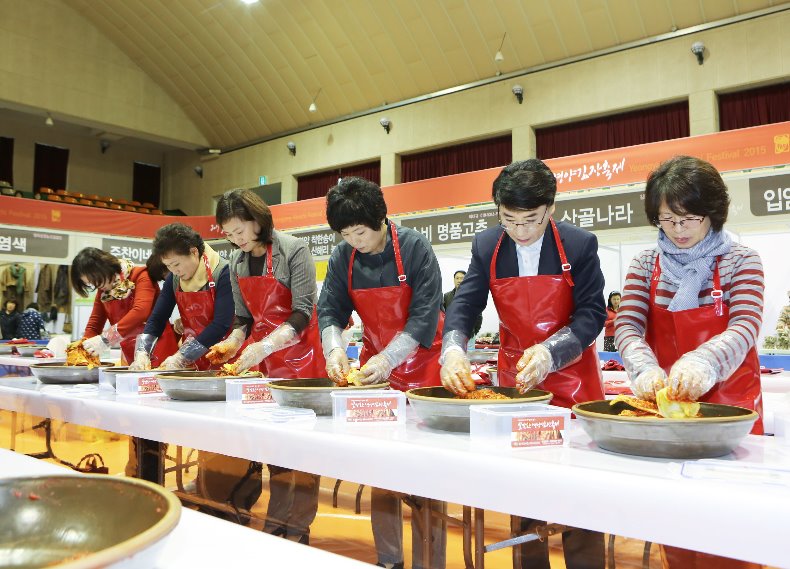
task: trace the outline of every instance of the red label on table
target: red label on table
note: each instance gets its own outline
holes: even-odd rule
[[[384,422],[397,421],[398,413],[398,397],[362,397],[346,399],[346,422]]]
[[[143,395],[161,393],[163,393],[155,377],[153,375],[148,377],[140,377],[138,380],[138,394]]]
[[[268,384],[264,383],[255,383],[253,384],[246,384],[242,385],[242,394],[241,396],[242,404],[267,403],[274,403]]]
[[[512,418],[512,425],[511,446],[515,448],[539,446],[544,446],[561,445],[563,442],[561,431],[565,429],[565,418],[554,416],[529,416],[531,417]]]

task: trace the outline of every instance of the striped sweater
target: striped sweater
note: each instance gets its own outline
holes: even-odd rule
[[[729,323],[726,331],[705,342],[695,351],[711,363],[716,371],[718,382],[726,379],[740,366],[749,350],[754,347],[761,328],[763,307],[764,280],[762,262],[757,252],[740,244],[733,243],[731,251],[720,259],[719,270],[724,302],[729,306]],[[615,323],[615,341],[620,353],[627,353],[628,348],[636,348],[645,335],[650,295],[650,282],[658,250],[654,248],[640,252],[631,262],[623,289],[621,303]],[[678,287],[666,281],[666,276],[663,272],[656,289],[656,305],[667,309]],[[630,377],[634,378],[646,367],[657,364],[654,356],[649,353],[647,358],[636,358],[631,362],[624,362]],[[709,283],[699,294],[700,306],[713,304],[711,294],[713,282],[711,277]]]

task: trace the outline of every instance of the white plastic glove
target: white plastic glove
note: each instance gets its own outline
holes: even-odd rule
[[[471,376],[471,364],[466,354],[461,349],[449,349],[444,352],[442,367],[440,373],[441,380],[444,387],[457,395],[461,395],[475,390],[475,383]]]
[[[109,349],[109,345],[101,335],[96,335],[83,341],[82,345],[88,353],[94,356],[100,356]]]
[[[631,388],[635,396],[640,399],[652,401],[656,401],[656,392],[665,387],[667,378],[666,374],[662,368],[657,366],[651,366],[643,369],[641,373],[631,380]]]
[[[360,380],[362,384],[374,384],[383,383],[387,381],[393,369],[392,365],[386,356],[380,353],[371,357],[365,365],[360,368],[361,375]]]
[[[708,360],[692,351],[682,356],[671,368],[667,382],[668,389],[667,394],[670,399],[678,401],[696,401],[713,387],[716,383],[716,374],[714,368]]]
[[[553,365],[551,352],[546,347],[541,344],[535,344],[525,350],[522,356],[517,363],[516,386],[521,394],[525,393],[544,380],[552,370]]]
[[[335,383],[343,383],[350,370],[348,358],[345,351],[341,348],[335,348],[326,357],[326,369],[328,377]]]
[[[273,353],[280,351],[299,342],[299,337],[296,331],[290,323],[286,322],[276,328],[262,340],[249,345],[243,352],[241,356],[236,363],[236,368],[239,372],[243,372],[253,366],[257,365],[267,357]]]
[[[180,351],[175,353],[164,360],[160,366],[160,369],[167,370],[174,370],[183,369],[189,367],[193,362],[182,355]],[[150,362],[149,367],[150,369]]]
[[[234,330],[226,339],[219,342],[210,348],[205,357],[213,364],[220,364],[225,363],[234,357],[238,352],[245,340],[245,333],[243,329],[239,328]]]
[[[145,371],[151,369],[151,361],[149,356],[147,352],[143,351],[136,351],[134,356],[134,360],[129,367],[130,371]]]

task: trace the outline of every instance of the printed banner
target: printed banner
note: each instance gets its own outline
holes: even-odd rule
[[[750,210],[753,215],[758,216],[767,216],[790,213],[790,174],[783,174],[749,179],[749,192]]]
[[[64,258],[68,257],[69,243],[69,235],[31,230],[25,230],[0,227],[0,254],[41,257]]]

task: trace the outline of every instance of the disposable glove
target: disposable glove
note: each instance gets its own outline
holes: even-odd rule
[[[134,360],[130,365],[130,370],[135,371],[143,371],[151,369],[151,364],[150,355],[157,340],[157,337],[151,334],[141,334],[136,337]]]
[[[151,369],[151,361],[148,353],[144,351],[136,351],[135,353],[133,362],[129,366],[130,371],[145,371]]]
[[[517,363],[516,386],[521,394],[525,393],[544,380],[553,369],[553,364],[551,352],[543,344],[536,344],[525,350],[522,356]]]
[[[173,328],[175,333],[180,336],[184,334],[184,326],[182,321],[181,318],[177,318],[174,322],[173,324]]]
[[[443,364],[440,373],[441,380],[444,387],[457,395],[461,395],[475,390],[475,383],[471,376],[471,364],[466,354],[462,350],[454,349],[449,349],[444,352],[442,359]]]
[[[649,366],[644,368],[636,377],[631,379],[631,388],[636,398],[652,401],[656,401],[656,392],[666,386],[666,374],[662,368],[658,366]]]
[[[100,335],[96,335],[83,341],[82,345],[88,353],[94,356],[100,356],[109,349],[109,344],[105,342],[104,338]]]
[[[177,352],[164,360],[161,365],[161,369],[169,370],[176,369],[183,369],[191,366],[197,360],[209,350],[194,338],[190,337],[187,341],[183,343]]]
[[[206,354],[206,359],[215,365],[225,363],[234,357],[245,341],[245,333],[243,329],[237,328],[225,339],[212,346]]]
[[[166,358],[160,365],[160,369],[167,370],[176,370],[183,369],[188,367],[192,364],[194,360],[190,360],[183,356],[180,351]]]
[[[236,363],[236,368],[239,373],[243,372],[252,367],[257,365],[271,354],[292,346],[299,342],[298,334],[291,324],[286,322],[277,327],[268,335],[260,341],[247,346]]]
[[[382,352],[371,357],[365,365],[360,368],[361,377],[360,378],[361,383],[366,384],[372,384],[383,383],[387,381],[391,373],[393,368],[387,357]]]
[[[668,390],[667,394],[671,400],[686,401],[696,401],[713,387],[716,383],[716,376],[715,369],[707,359],[693,351],[682,356],[671,368],[667,382]]]
[[[325,356],[326,362],[326,369],[328,377],[335,383],[343,383],[350,370],[349,362],[345,351],[341,348],[336,348],[330,352],[328,356]]]
[[[379,383],[384,382],[390,377],[392,370],[399,366],[410,358],[418,350],[419,342],[409,334],[404,332],[398,332],[380,353],[370,358],[368,361],[360,370],[363,375],[361,382],[365,384]]]

